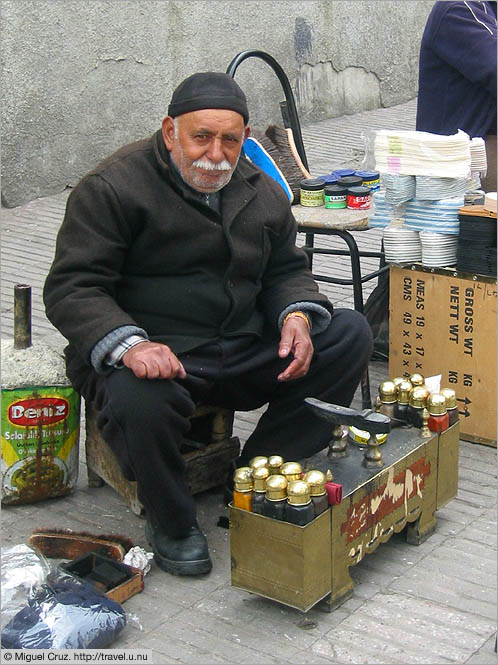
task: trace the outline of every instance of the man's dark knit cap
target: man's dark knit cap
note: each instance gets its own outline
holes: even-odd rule
[[[186,79],[174,90],[168,110],[168,116],[175,117],[185,113],[203,109],[228,109],[239,113],[243,116],[245,124],[247,124],[249,115],[246,97],[242,90],[232,77],[224,73],[212,72],[195,73]]]

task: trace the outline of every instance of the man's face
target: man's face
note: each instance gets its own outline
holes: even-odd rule
[[[176,124],[169,115],[163,121],[162,131],[164,140],[174,162],[185,182],[198,191],[207,193],[219,191],[229,182],[237,165],[243,143],[249,132],[249,127],[244,125],[244,118],[238,112],[222,109],[204,109],[183,114],[176,118]]]

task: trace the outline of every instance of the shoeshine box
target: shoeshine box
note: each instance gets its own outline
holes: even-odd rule
[[[326,510],[313,520],[304,526],[300,526],[270,518],[234,507],[230,503],[229,508],[230,529],[231,585],[244,590],[279,602],[305,612],[330,593],[331,589],[331,508]]]

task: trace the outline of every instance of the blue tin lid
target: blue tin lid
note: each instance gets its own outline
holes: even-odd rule
[[[332,170],[332,175],[336,175],[338,178],[350,176],[355,175],[355,170],[353,169],[337,169],[333,171]]]
[[[355,171],[355,175],[360,176],[365,180],[373,180],[381,178],[379,172],[371,170],[357,170],[359,171]]]
[[[325,184],[334,184],[338,181],[338,177],[336,176],[331,173],[327,174],[326,174],[318,176],[319,178],[325,182]]]

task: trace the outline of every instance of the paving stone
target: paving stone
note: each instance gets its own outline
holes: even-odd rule
[[[465,522],[454,521],[440,516],[438,511],[437,524],[437,529],[438,533],[448,536],[456,535],[465,529]]]
[[[470,513],[463,510],[461,510],[461,506],[453,500],[448,504],[436,512],[437,521],[438,523],[443,520],[447,520],[456,524],[467,525],[472,523],[483,515],[485,511],[478,511],[477,516],[475,511]]]
[[[230,658],[230,650],[223,656],[213,652],[210,649],[210,645],[206,643],[204,647],[200,647],[187,641],[180,639],[161,628],[133,643],[133,648],[151,648],[158,659],[153,663],[187,663],[190,665],[201,665],[223,663],[228,663],[231,665],[234,661]],[[132,647],[127,642],[125,646]]]
[[[484,644],[486,639],[495,628],[495,624],[487,619],[464,612],[455,612],[454,608],[447,607],[446,605],[410,595],[394,593],[382,593],[375,597],[375,608],[379,611],[391,616],[391,621],[397,622],[404,617],[408,620],[412,620],[418,624],[427,621],[437,629],[444,628],[443,636],[449,637],[452,633],[457,639],[462,632],[468,633],[469,639],[475,639],[475,644]]]
[[[264,648],[257,648],[243,644],[241,638],[238,633],[232,631],[228,624],[223,632],[218,624],[213,618],[207,625],[197,620],[196,615],[185,611],[169,619],[159,628],[147,635],[147,641],[152,647],[165,653],[170,656],[175,656],[178,650],[185,662],[194,662],[209,663],[213,662],[248,663],[279,663],[286,662],[285,653],[281,659],[277,650],[273,649],[271,654],[265,652]],[[197,660],[202,655],[204,659]],[[255,634],[254,639],[258,640]]]
[[[470,665],[496,665],[497,661],[497,654],[495,650],[496,638],[496,631],[487,641],[484,645],[473,654],[466,663]]]
[[[434,575],[422,575],[415,577],[407,575],[394,581],[390,587],[390,591],[404,593],[434,601],[441,604],[488,619],[496,619],[496,593],[493,601],[489,602],[478,599],[473,595],[463,595],[455,584],[449,587],[449,582],[443,576],[439,575],[435,579]]]
[[[358,663],[409,663],[413,665],[421,663],[434,664],[434,655],[424,651],[422,640],[419,640],[419,648],[415,650],[409,649],[404,645],[394,643],[383,635],[383,628],[374,622],[364,621],[360,616],[353,627],[343,628],[342,624],[336,629],[316,642],[313,646],[313,650],[322,655],[329,655],[334,658],[339,658],[340,662],[357,664]],[[443,663],[453,662],[442,656],[438,662]],[[363,631],[366,627],[368,632]]]
[[[482,493],[477,493],[473,491],[470,491],[463,486],[459,486],[457,498],[459,501],[467,503],[467,505],[474,506],[478,508],[484,508],[491,507],[496,505],[496,496],[490,495],[492,494],[487,495]]]
[[[297,663],[300,665],[325,665],[331,663],[340,663],[344,661],[332,659],[328,657],[323,657],[311,650],[304,650],[300,649],[295,652],[287,662],[288,663]]]
[[[349,630],[358,632],[360,642],[372,635],[388,644],[399,653],[405,654],[405,662],[412,663],[423,662],[461,662],[472,655],[472,648],[464,648],[454,640],[449,639],[443,642],[439,636],[432,633],[428,622],[417,630],[414,630],[414,625],[408,621],[401,621],[392,622],[389,616],[376,611],[376,596],[367,603],[353,616],[341,624],[340,630]],[[396,651],[392,654],[397,657]]]
[[[489,566],[496,564],[496,546],[468,539],[469,529],[465,529],[462,533],[455,537],[447,540],[446,545],[454,550],[456,554],[456,559],[460,557],[462,552],[465,553],[471,551],[473,555],[487,561]]]
[[[466,483],[470,483],[481,489],[487,493],[493,493],[496,498],[496,483],[497,473],[487,473],[480,470],[479,471],[472,469],[460,465],[459,470],[459,485],[465,486]]]

